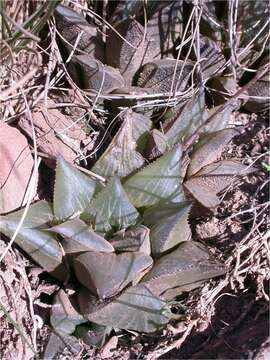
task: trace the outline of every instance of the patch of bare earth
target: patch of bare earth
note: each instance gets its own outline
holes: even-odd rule
[[[0,274],[0,356],[1,360],[17,360],[21,359],[25,360],[32,359],[42,350],[47,340],[50,330],[48,326],[48,311],[39,306],[41,293],[48,295],[56,291],[57,285],[50,283],[39,278],[40,270],[32,265],[29,260],[24,257],[16,248],[8,252],[1,263]],[[6,248],[6,243],[0,239],[0,256]]]

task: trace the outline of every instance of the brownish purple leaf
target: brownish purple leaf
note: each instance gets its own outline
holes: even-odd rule
[[[238,130],[230,128],[207,134],[205,134],[195,146],[191,157],[191,161],[189,165],[188,170],[187,176],[190,177],[197,173],[200,169],[209,164],[216,161],[220,157],[222,152],[224,148],[234,136],[238,134]]]
[[[248,167],[240,162],[236,160],[230,159],[232,160],[223,160],[213,163],[202,168],[197,174],[186,181],[184,185],[193,196],[203,205],[208,208],[214,208],[221,202],[217,194],[224,190],[227,187],[239,176],[246,175],[255,171],[256,169],[253,167]]]
[[[108,34],[106,45],[106,55],[107,63],[112,66],[119,69],[125,80],[127,85],[131,85],[134,75],[139,68],[139,67],[153,59],[153,57],[157,51],[155,43],[147,36],[144,39],[144,28],[134,19],[129,18],[122,21],[116,28],[116,29],[126,41],[119,37],[117,33],[111,29]],[[131,43],[134,47],[130,46]]]
[[[103,299],[114,296],[130,283],[137,283],[144,274],[147,269],[151,266],[153,261],[150,256],[135,252],[126,252],[118,255],[114,254],[108,254],[97,252],[87,252],[78,256],[77,256],[74,262],[75,271],[77,279],[95,295],[100,299]]]
[[[168,92],[172,89],[172,91],[184,91],[186,88],[192,71],[193,65],[188,62],[184,65],[184,61],[177,61],[173,59],[163,59],[150,62],[144,65],[141,70],[138,77],[137,86],[151,88],[153,92],[157,93]],[[176,75],[173,83],[173,76],[175,67],[176,65]]]
[[[124,86],[124,80],[121,75],[118,69],[105,65],[101,62],[88,55],[80,55],[76,56],[73,56],[69,69],[72,75],[75,82],[82,88],[86,90],[94,92],[94,93],[107,94],[120,87]]]

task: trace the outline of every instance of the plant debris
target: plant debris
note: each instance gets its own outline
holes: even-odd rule
[[[260,313],[267,313],[269,270],[269,236],[266,223],[269,166],[266,119],[269,114],[269,5],[266,1],[242,2],[138,1],[60,2],[44,0],[40,2],[18,2],[16,10],[8,1],[1,8],[1,109],[0,144],[2,148],[0,227],[6,246],[0,253],[0,318],[3,340],[0,344],[3,360],[10,359],[6,346],[11,346],[12,357],[30,359],[39,358],[137,358],[156,359],[167,355],[179,358],[210,358],[233,357],[223,346],[223,342],[244,358],[253,358],[267,349],[265,331],[259,331],[256,340],[245,348],[235,343],[233,330],[243,337],[244,324],[262,324]],[[238,316],[229,314],[223,298],[227,297],[240,299],[231,304]],[[19,340],[8,333],[7,323],[16,330]],[[260,124],[260,129],[250,134],[255,124]],[[213,337],[211,325],[220,340]],[[248,328],[246,344],[252,335]],[[254,323],[248,318],[255,312]]]

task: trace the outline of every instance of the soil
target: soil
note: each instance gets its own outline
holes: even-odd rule
[[[267,247],[262,239],[262,234],[266,233],[267,222],[268,188],[269,181],[267,172],[262,165],[267,162],[268,136],[267,114],[258,117],[245,114],[235,114],[235,123],[242,126],[241,134],[228,145],[223,154],[223,158],[237,157],[248,163],[257,166],[258,170],[253,174],[240,180],[223,195],[223,201],[214,213],[206,212],[195,204],[189,218],[194,240],[206,244],[228,267],[228,277],[211,281],[201,288],[179,297],[174,310],[177,319],[171,322],[165,330],[149,335],[142,335],[123,331],[120,336],[111,338],[101,351],[82,345],[78,354],[72,354],[68,350],[59,358],[90,359],[154,359],[158,357],[165,359],[247,359],[266,360],[270,357],[269,328],[269,287],[265,280],[268,278]],[[21,325],[19,332],[3,313],[0,314],[0,347],[1,359],[33,359],[33,354],[30,348],[23,343],[20,331],[30,344],[36,343],[38,355],[41,359],[50,334],[49,321],[49,312],[53,294],[60,285],[49,281],[47,276],[29,262],[22,254],[17,249],[8,253],[1,266],[0,289],[0,306],[4,305],[12,319]],[[0,247],[3,251],[5,244],[1,240]]]

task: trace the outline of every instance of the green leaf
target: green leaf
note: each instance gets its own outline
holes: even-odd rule
[[[189,212],[190,212],[191,205],[185,205],[174,209],[174,213],[167,217],[163,217],[156,225],[151,228],[150,237],[152,252],[153,256],[158,256],[162,253],[174,247],[180,243],[191,239],[191,232],[190,227],[188,221]]]
[[[270,172],[270,165],[264,162],[262,162],[262,165],[267,172]]]
[[[67,254],[81,252],[90,251],[113,252],[114,250],[113,246],[107,241],[102,237],[94,232],[86,223],[79,219],[73,219],[52,227],[47,230],[55,232],[59,234],[63,237],[62,242],[64,249]]]
[[[30,205],[23,223],[23,227],[26,228],[34,228],[39,227],[43,225],[52,221],[53,221],[53,214],[51,205],[46,201],[44,200],[40,200]],[[0,220],[7,218],[10,223],[14,222],[15,223],[17,224],[22,216],[24,211],[24,209],[22,209],[8,214],[6,218],[5,216],[1,215]]]
[[[142,280],[141,284],[145,285],[151,292],[157,296],[159,296],[163,299],[170,300],[185,291],[188,291],[198,286],[202,280],[204,280],[224,274],[227,271],[225,267],[211,257],[205,247],[198,243],[191,241],[181,243],[177,249],[168,254],[160,258]]]
[[[204,206],[208,208],[214,208],[219,205],[220,201],[217,195],[219,193],[231,184],[233,183],[237,176],[244,176],[257,170],[253,167],[248,167],[240,162],[236,160],[230,159],[232,160],[224,160],[213,163],[208,165],[204,167],[194,176],[188,179],[184,184],[184,185],[193,196]]]
[[[158,297],[153,295],[144,285],[137,285],[126,290],[118,297],[109,303],[104,303],[102,307],[89,292],[83,291],[79,293],[79,298],[80,310],[84,317],[96,323],[117,328],[149,333],[154,331],[164,326],[169,321],[171,313],[166,306],[165,302],[161,301]]]
[[[111,178],[106,187],[101,191],[97,195],[85,211],[85,212],[81,217],[87,221],[91,221],[95,223],[95,230],[101,233],[108,231],[113,227],[120,229],[125,228],[131,225],[135,224],[139,217],[139,214],[135,208],[130,202],[124,190],[118,177],[116,176]]]
[[[72,304],[68,296],[64,290],[59,290],[57,294],[55,295],[52,308],[51,309],[51,314],[50,321],[53,328],[58,334],[63,336],[71,334],[75,331],[76,326],[83,323],[88,321],[81,316],[75,309]]]
[[[186,203],[168,203],[164,201],[162,201],[147,209],[146,210],[143,215],[143,223],[150,228],[151,228],[160,223],[160,221],[164,221],[167,217],[169,217],[173,215],[183,208],[183,207],[187,205]]]
[[[161,200],[166,200],[172,202],[179,202],[183,200],[184,196],[180,182],[181,180],[181,160],[182,152],[180,146],[176,146],[157,160],[144,168],[140,171],[128,179],[124,184],[124,188],[130,200],[135,207],[148,207],[155,204]]]
[[[73,215],[78,212],[82,212],[88,205],[93,196],[97,186],[97,182],[89,177],[83,174],[79,171],[73,166],[67,162],[63,158],[57,159],[56,174],[55,184],[54,191],[54,214],[57,219],[62,220],[67,218]]]
[[[143,166],[145,160],[140,153],[136,150],[137,146],[137,142],[141,136],[142,136],[151,128],[151,121],[144,115],[136,113],[129,109],[122,118],[122,125],[109,146],[98,161],[96,163],[92,169],[93,172],[105,177],[116,175],[120,177],[124,177]]]
[[[110,242],[113,246],[115,250],[120,252],[127,251],[135,251],[150,255],[151,251],[150,242],[150,231],[147,227],[142,225],[140,225],[133,227],[129,228],[127,231],[123,230],[120,231],[111,238]]]
[[[209,123],[206,124],[203,128],[203,132],[208,133],[209,133],[225,129],[227,126],[231,116],[232,112],[232,111],[236,109],[236,105],[234,104],[228,104],[223,111],[217,112],[218,110],[222,105],[216,106],[212,108],[208,111],[208,120],[211,116],[212,118]]]
[[[193,134],[197,129],[201,125],[206,121],[207,117],[207,113],[205,105],[205,101],[204,92],[200,90],[192,99],[188,101],[185,105],[181,104],[177,107],[169,110],[166,115],[167,119],[163,127],[169,145],[173,145],[178,142],[182,142],[185,138]]]
[[[239,133],[236,129],[230,128],[229,129],[225,129],[215,132],[209,134],[205,134],[195,146],[191,157],[191,161],[188,168],[187,176],[190,177],[197,173],[201,168],[217,160],[221,156],[222,152],[227,144],[231,141],[231,139]]]
[[[46,271],[53,271],[62,261],[62,252],[54,234],[49,234],[41,229],[37,228],[52,220],[52,212],[48,203],[44,201],[40,201],[32,205],[31,205],[21,228],[15,239],[15,241],[32,259],[43,267]],[[16,230],[22,216],[24,209],[22,209],[11,214],[1,217],[0,224],[1,232],[11,238]]]
[[[104,299],[115,295],[118,293],[131,282],[138,282],[148,268],[152,265],[153,261],[150,256],[140,253],[131,252],[118,254],[120,255],[94,252],[87,252],[76,257],[74,261],[74,266],[77,279],[95,295],[100,299]]]

